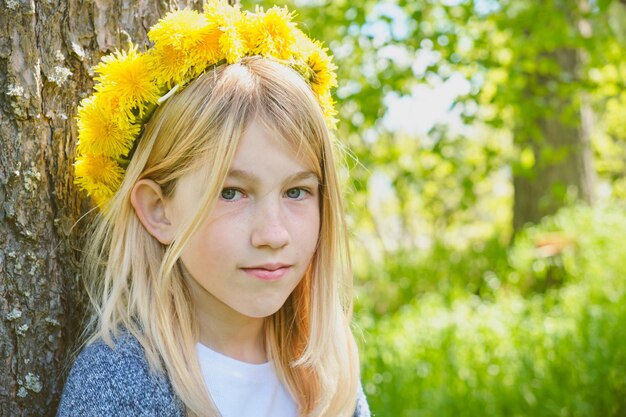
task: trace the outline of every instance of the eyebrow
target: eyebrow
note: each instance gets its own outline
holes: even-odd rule
[[[227,178],[241,180],[250,183],[259,183],[259,177],[249,171],[237,169],[234,169],[229,171]],[[300,171],[286,178],[285,182],[289,182],[305,180],[314,179],[319,184],[320,180],[316,173],[312,171]]]

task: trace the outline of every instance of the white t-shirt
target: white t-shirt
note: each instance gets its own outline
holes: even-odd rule
[[[214,351],[198,342],[196,347],[203,376],[208,390],[222,417],[297,417],[297,407],[291,396],[286,390],[275,374],[273,363],[253,364],[234,359]]]

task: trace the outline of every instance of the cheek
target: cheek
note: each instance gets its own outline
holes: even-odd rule
[[[187,271],[197,280],[200,278],[199,271],[205,271],[213,269],[214,260],[212,259],[216,256],[215,249],[210,244],[197,236],[193,236],[181,255],[181,260]]]
[[[301,243],[302,249],[312,256],[317,247],[320,231],[320,216],[318,208],[314,208],[309,211],[299,224],[298,228],[294,234],[298,239],[302,239]]]
[[[194,275],[204,271],[212,271],[225,264],[232,255],[232,241],[233,233],[227,233],[227,228],[223,228],[218,224],[212,224],[201,227],[190,239],[187,245],[181,255],[181,259],[188,271]]]

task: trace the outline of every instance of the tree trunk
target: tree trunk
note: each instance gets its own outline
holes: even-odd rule
[[[39,416],[54,415],[84,315],[85,297],[80,280],[78,261],[86,220],[80,218],[89,208],[85,196],[74,187],[72,163],[75,154],[76,128],[74,116],[78,102],[91,91],[90,71],[103,54],[125,47],[130,39],[141,47],[147,43],[146,30],[175,5],[199,7],[201,0],[176,1],[172,0],[48,0],[44,1],[6,0],[0,3],[0,377],[0,416]]]
[[[573,199],[578,199],[590,203],[594,200],[594,173],[590,140],[593,115],[586,95],[580,85],[584,60],[583,51],[572,48],[561,48],[543,53],[536,60],[555,63],[558,71],[547,74],[539,72],[540,65],[537,65],[538,73],[528,74],[526,96],[522,99],[535,104],[528,106],[521,106],[520,109],[530,109],[529,114],[516,114],[515,142],[534,160],[533,166],[514,170],[514,205],[513,226],[516,231],[528,223],[537,223],[543,217],[553,213]],[[589,28],[581,22],[574,22],[582,33]],[[572,10],[564,9],[563,13],[573,15]],[[583,7],[587,0],[580,0],[579,5]],[[562,8],[567,8],[569,3],[565,1]]]

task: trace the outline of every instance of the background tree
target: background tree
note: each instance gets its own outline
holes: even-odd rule
[[[485,35],[488,59],[481,61],[492,70],[506,70],[506,75],[492,100],[502,112],[510,112],[513,137],[520,156],[513,164],[513,184],[514,188],[513,229],[518,230],[527,223],[535,223],[577,198],[589,203],[593,202],[595,183],[590,140],[593,121],[589,96],[588,71],[588,54],[594,53],[605,37],[601,35],[592,38],[592,18],[599,22],[607,17],[597,10],[592,11],[588,1],[551,0],[540,4],[503,1],[499,3],[500,10],[488,17],[494,24],[497,32]]]
[[[130,39],[141,47],[147,43],[146,30],[169,10],[178,5],[200,6],[199,0],[85,2],[80,0],[24,1],[8,0],[0,3],[0,373],[0,416],[32,415],[37,416],[54,415],[67,370],[67,362],[81,325],[85,304],[77,262],[86,220],[78,221],[88,208],[86,201],[73,185],[72,166],[76,136],[74,116],[78,102],[91,90],[92,68],[103,54],[125,47]]]

